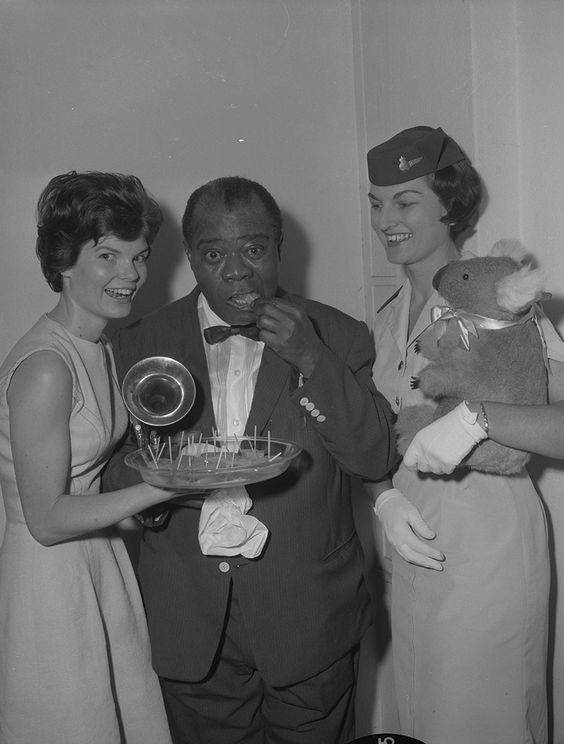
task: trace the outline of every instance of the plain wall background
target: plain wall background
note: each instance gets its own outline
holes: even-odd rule
[[[167,221],[152,261],[154,275],[136,308],[136,313],[185,293],[194,283],[181,249],[179,222],[188,194],[202,183],[217,176],[239,174],[261,181],[276,196],[286,216],[285,285],[335,303],[354,315],[363,315],[363,290],[358,211],[358,172],[349,3],[320,1],[208,0],[13,0],[0,1],[0,112],[2,177],[0,197],[0,218],[4,231],[3,271],[0,279],[1,315],[0,352],[3,356],[39,313],[55,302],[34,258],[34,210],[38,194],[53,174],[74,169],[131,172],[138,175],[167,211]]]
[[[56,299],[44,281],[34,251],[35,231],[34,212],[38,194],[54,174],[72,169],[135,172],[163,206],[167,218],[153,254],[150,280],[139,296],[134,316],[184,294],[194,283],[181,247],[179,220],[189,193],[203,182],[221,175],[239,174],[261,181],[278,200],[286,217],[286,242],[283,254],[283,285],[370,321],[375,308],[392,292],[399,279],[385,262],[368,226],[365,148],[419,122],[443,126],[467,149],[487,183],[490,202],[470,247],[483,254],[497,238],[518,237],[535,252],[547,273],[554,300],[545,307],[562,331],[564,200],[564,90],[564,1],[555,0],[0,0],[0,222],[3,240],[0,279],[0,358]],[[564,565],[564,477],[559,464],[537,460],[535,467],[554,535],[555,574],[553,679],[555,701],[564,696],[564,604],[556,601]],[[564,712],[556,705],[554,743],[564,743]]]

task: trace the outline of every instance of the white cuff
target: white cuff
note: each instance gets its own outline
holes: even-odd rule
[[[383,507],[389,501],[393,498],[400,496],[403,496],[403,494],[399,489],[395,488],[391,488],[386,490],[379,494],[375,501],[373,505],[373,510],[377,517],[380,518],[380,514]]]
[[[454,409],[462,425],[469,435],[473,437],[476,443],[486,438],[487,438],[487,431],[477,422],[479,413],[470,411],[470,410],[465,399]]]

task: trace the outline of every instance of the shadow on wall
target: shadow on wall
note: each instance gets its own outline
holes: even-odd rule
[[[288,292],[309,297],[308,285],[308,270],[311,253],[311,246],[307,235],[302,226],[294,216],[288,213],[283,213],[283,224],[284,238],[281,248],[280,286]]]
[[[172,289],[176,272],[186,264],[187,260],[184,250],[180,223],[177,217],[172,215],[166,208],[162,207],[164,216],[163,224],[156,240],[149,264],[148,279],[135,299],[131,314],[126,318],[108,323],[106,334],[110,337],[120,327],[129,325],[138,319],[178,298],[173,295]],[[280,285],[289,292],[308,296],[308,284],[307,279],[309,259],[311,251],[307,236],[300,224],[292,215],[284,214],[284,239],[281,250]]]
[[[553,295],[552,299],[549,300],[542,303],[542,309],[551,321],[556,327],[559,327],[564,317],[564,296],[557,295]]]

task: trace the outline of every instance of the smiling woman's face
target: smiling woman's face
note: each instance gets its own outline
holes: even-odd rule
[[[448,226],[439,220],[446,215],[446,210],[435,193],[431,189],[425,176],[401,184],[383,187],[371,185],[369,196],[371,208],[371,223],[386,251],[387,258],[391,263],[406,265],[420,262],[437,251],[447,249],[451,244]]]
[[[74,306],[85,322],[90,319],[95,326],[98,322],[104,325],[108,320],[126,317],[130,313],[133,297],[146,280],[147,274],[147,262],[150,252],[146,239],[141,237],[132,241],[124,241],[112,235],[106,235],[97,243],[90,241],[82,246],[75,264],[61,273],[63,280],[63,294],[68,305]]]
[[[197,207],[191,244],[188,248],[188,259],[197,282],[212,310],[228,324],[245,324],[253,322],[255,316],[251,308],[252,301],[259,298],[270,299],[275,295],[278,284],[279,253],[278,242],[272,222],[260,200],[254,198],[249,202],[234,205],[229,211],[221,202],[211,208]]]

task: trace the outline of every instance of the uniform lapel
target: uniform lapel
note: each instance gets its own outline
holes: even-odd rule
[[[400,353],[402,359],[407,345],[407,334],[410,298],[411,294],[409,282],[406,282],[400,289],[396,297],[389,303],[390,310],[388,314],[388,324],[389,330],[393,338]]]
[[[410,336],[408,343],[411,344],[432,324],[431,314],[431,310],[433,306],[443,303],[440,297],[435,290],[428,300],[420,314]]]

